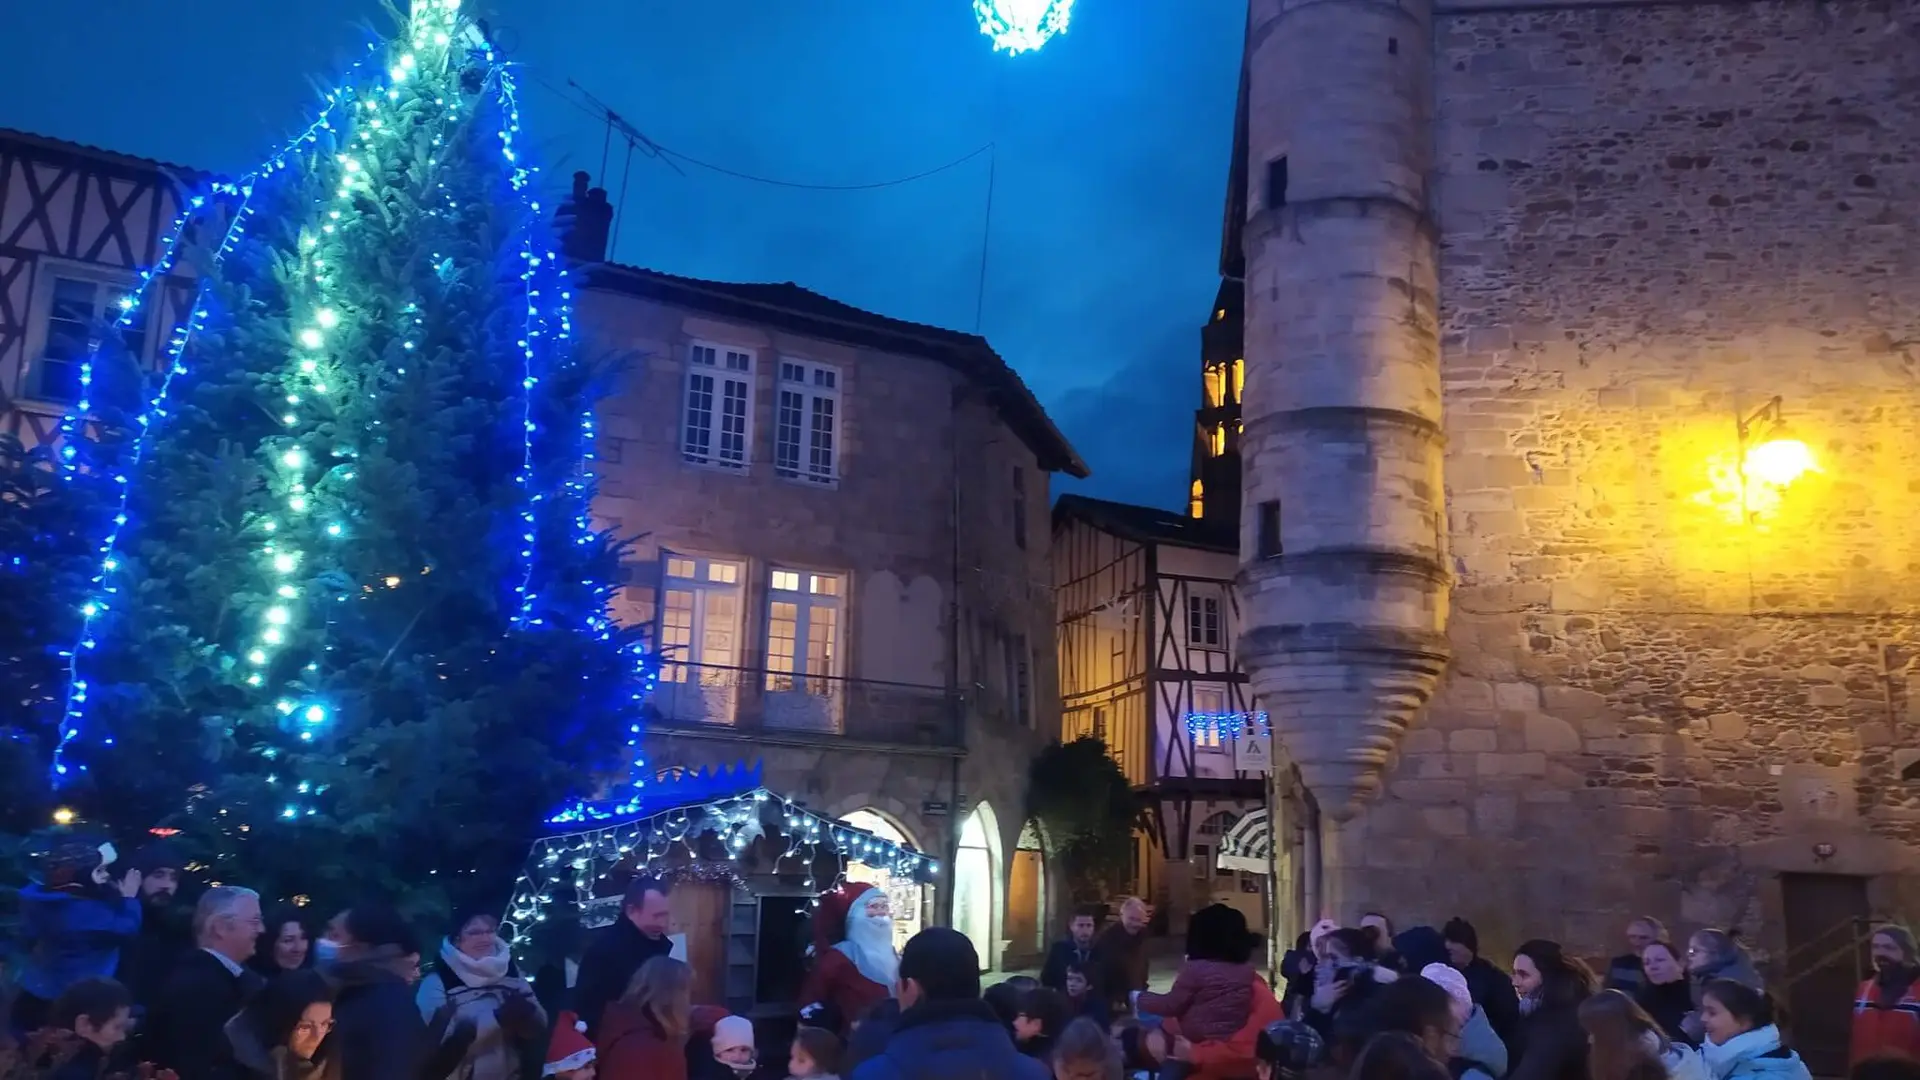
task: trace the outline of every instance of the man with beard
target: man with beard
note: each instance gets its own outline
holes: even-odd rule
[[[1092,966],[1092,950],[1095,931],[1100,912],[1096,907],[1082,907],[1075,911],[1069,923],[1070,938],[1052,943],[1043,966],[1040,981],[1043,987],[1067,992],[1067,971],[1076,967],[1085,975]]]
[[[1873,932],[1869,950],[1875,971],[1874,977],[1862,984],[1857,993],[1851,1033],[1850,1064],[1856,1065],[1869,1058],[1891,1056],[1920,1060],[1920,993],[1915,984],[1920,981],[1920,956],[1913,935],[1904,928],[1888,925]]]
[[[162,985],[192,944],[191,911],[177,906],[176,901],[185,859],[174,845],[160,839],[136,851],[131,860],[132,867],[143,874],[138,895],[142,910],[140,933],[123,947],[117,979],[131,991],[137,1015],[154,1008]]]
[[[813,964],[801,988],[798,1000],[804,1015],[822,1005],[848,1026],[894,992],[898,976],[899,958],[893,947],[893,926],[888,896],[869,883],[847,883],[823,895],[815,917],[815,946]]]

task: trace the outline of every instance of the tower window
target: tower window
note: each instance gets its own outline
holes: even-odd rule
[[[1281,505],[1279,500],[1267,500],[1259,503],[1257,521],[1257,556],[1262,559],[1279,557],[1282,553],[1281,532]]]
[[[1211,452],[1214,457],[1224,456],[1227,449],[1226,425],[1222,423],[1214,426],[1211,436]]]
[[[1203,378],[1206,407],[1217,408],[1223,404],[1224,386],[1225,379],[1223,370],[1218,365],[1209,365],[1204,369]]]
[[[1194,479],[1190,487],[1189,514],[1193,519],[1201,519],[1204,515],[1204,492],[1202,480]]]
[[[1288,160],[1284,155],[1268,161],[1267,171],[1266,204],[1269,209],[1279,210],[1286,204],[1288,179]]]
[[[1243,394],[1245,382],[1245,366],[1243,358],[1236,358],[1231,364],[1232,398],[1235,405],[1243,404]]]

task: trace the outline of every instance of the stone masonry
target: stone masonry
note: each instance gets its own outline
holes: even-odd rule
[[[1435,11],[1431,43],[1397,42],[1431,50],[1432,209],[1438,226],[1439,376],[1443,396],[1451,665],[1432,702],[1391,754],[1382,792],[1349,821],[1324,821],[1325,903],[1339,915],[1379,906],[1404,924],[1468,916],[1495,953],[1528,936],[1553,936],[1590,955],[1611,949],[1627,912],[1653,912],[1680,928],[1735,924],[1765,949],[1783,946],[1782,873],[1865,876],[1875,912],[1915,911],[1920,899],[1920,782],[1902,779],[1920,748],[1920,393],[1914,350],[1920,326],[1920,3],[1759,1],[1710,4],[1483,4]],[[1748,438],[1804,441],[1819,467],[1782,488],[1740,483],[1741,421],[1777,397],[1781,405]],[[1249,393],[1282,370],[1259,362],[1249,276]],[[1256,65],[1251,167],[1256,191],[1265,169]],[[1401,111],[1348,121],[1403,132]],[[1362,509],[1381,524],[1398,511],[1375,501]],[[1350,138],[1317,129],[1295,141]]]

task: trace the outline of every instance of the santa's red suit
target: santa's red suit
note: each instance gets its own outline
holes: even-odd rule
[[[826,1005],[835,1017],[843,1035],[875,1005],[892,995],[893,986],[868,977],[857,960],[859,945],[849,933],[848,918],[873,918],[865,913],[865,905],[871,900],[884,905],[885,896],[868,883],[849,883],[823,895],[814,918],[815,942],[812,966],[800,990],[798,1003],[804,1013],[813,1005]],[[883,959],[896,961],[891,952],[891,923],[888,918],[886,944],[868,943],[887,952]]]

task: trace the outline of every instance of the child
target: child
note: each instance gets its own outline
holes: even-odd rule
[[[716,1022],[711,1040],[713,1056],[732,1076],[744,1079],[753,1073],[757,1065],[757,1057],[754,1030],[751,1022],[747,1017],[730,1015]]]
[[[1317,1031],[1305,1023],[1296,1021],[1278,1021],[1261,1030],[1256,1040],[1255,1065],[1257,1080],[1297,1080],[1322,1061],[1324,1055],[1324,1044]]]
[[[48,1026],[76,1034],[73,1054],[63,1060],[49,1075],[52,1080],[90,1080],[103,1074],[113,1053],[128,1037],[132,1024],[132,997],[123,985],[111,979],[94,977],[80,980],[67,988],[53,1004],[48,1015]]]
[[[1090,1019],[1082,1017],[1069,1024],[1059,1037],[1052,1058],[1052,1074],[1055,1080],[1120,1080],[1122,1073],[1121,1057],[1106,1031]]]
[[[842,1047],[839,1038],[830,1030],[803,1025],[797,1029],[789,1054],[789,1066],[790,1080],[838,1080]]]
[[[1140,993],[1136,1002],[1138,1011],[1163,1018],[1163,1027],[1169,1036],[1181,1037],[1193,1043],[1228,1041],[1248,1023],[1252,1013],[1254,974],[1248,962],[1260,939],[1248,931],[1244,914],[1224,904],[1213,904],[1195,913],[1188,927],[1186,957],[1168,994]]]
[[[1048,1060],[1055,1043],[1072,1017],[1067,999],[1060,991],[1042,987],[1027,991],[1020,999],[1012,1025],[1016,1044],[1023,1054],[1043,1061]]]
[[[586,1025],[571,1012],[562,1011],[559,1015],[551,1039],[541,1077],[554,1077],[558,1080],[595,1080],[597,1056],[595,1048],[585,1035]]]
[[[1110,1018],[1107,1006],[1101,995],[1092,993],[1090,980],[1079,965],[1069,964],[1066,969],[1065,980],[1066,995],[1072,1017],[1088,1017],[1105,1028],[1109,1024]]]
[[[46,1025],[51,1005],[69,986],[88,978],[109,978],[118,967],[121,945],[140,932],[142,911],[138,896],[142,875],[131,870],[116,884],[107,869],[118,858],[112,845],[70,841],[57,845],[41,859],[39,879],[20,890],[21,926],[27,956],[21,967],[13,1018],[17,1028],[26,1033]]]

